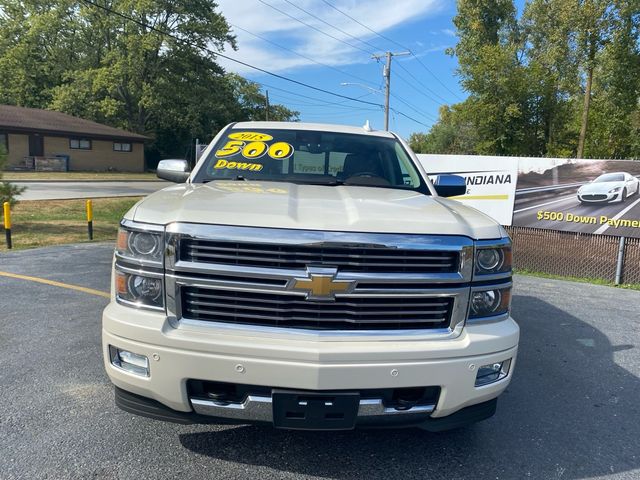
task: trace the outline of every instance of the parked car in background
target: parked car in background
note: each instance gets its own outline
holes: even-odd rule
[[[591,182],[580,187],[577,193],[578,200],[582,203],[619,202],[623,202],[630,196],[636,194],[640,191],[640,180],[626,172],[616,172],[614,173],[606,173],[601,175]]]

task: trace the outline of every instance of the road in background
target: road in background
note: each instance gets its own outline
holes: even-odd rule
[[[620,227],[616,228],[598,223],[601,216],[605,216],[609,218],[636,220],[640,220],[640,194],[635,194],[627,198],[625,202],[584,204],[580,203],[577,197],[577,191],[580,184],[562,189],[551,190],[556,186],[549,186],[550,190],[538,190],[530,192],[517,191],[512,225],[522,227],[528,227],[587,233],[612,234],[620,236],[638,237],[640,233],[638,228],[626,227]],[[538,214],[542,211],[555,212],[565,214],[569,213],[581,217],[597,217],[597,223],[584,223],[544,220],[538,220]]]
[[[162,181],[107,181],[103,182],[91,181],[68,182],[11,182],[19,186],[26,187],[26,191],[17,198],[20,200],[56,200],[61,199],[84,198],[115,197],[120,196],[144,196],[171,185],[171,183]]]
[[[114,406],[113,391],[102,366],[100,317],[107,300],[102,297],[0,275],[0,452],[0,477],[4,479],[41,478],[160,479],[171,478],[334,479],[581,479],[588,478],[637,480],[640,476],[640,421],[640,352],[637,347],[640,336],[640,292],[600,286],[516,276],[512,311],[523,332],[514,380],[499,401],[496,416],[469,428],[434,435],[417,429],[334,432],[298,432],[251,426],[187,426],[163,423],[122,412]],[[0,256],[0,270],[65,282],[108,291],[112,244],[83,244],[9,253]]]

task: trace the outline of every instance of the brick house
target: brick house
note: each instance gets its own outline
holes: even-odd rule
[[[141,172],[145,171],[144,142],[148,137],[79,118],[59,112],[5,105],[0,105],[0,146],[4,146],[8,155],[7,169],[69,170],[74,171],[114,171]]]

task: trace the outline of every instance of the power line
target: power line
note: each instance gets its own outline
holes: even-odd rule
[[[432,71],[422,62],[418,56],[416,56],[411,50],[411,54],[414,59],[417,60],[420,65],[439,83],[448,91],[455,97],[459,100],[463,100],[459,95],[454,92],[441,81],[436,74]]]
[[[85,3],[108,13],[119,17],[155,32],[208,53],[225,59],[271,76],[309,89],[357,103],[383,108],[383,105],[358,98],[351,97],[334,92],[293,79],[286,77],[218,52],[215,52],[207,48],[179,37],[173,33],[165,31],[105,6],[98,4],[91,0],[81,0]],[[391,109],[395,113],[424,126],[428,127],[430,126],[396,109]],[[278,90],[286,91],[295,95],[305,96],[274,87],[268,87]],[[262,82],[255,82],[263,85],[267,86]],[[321,102],[323,100],[315,98]]]
[[[371,52],[363,49],[348,42],[332,35],[310,24],[305,22],[290,14],[270,4],[263,0],[257,0],[261,3],[280,13],[285,16],[314,30],[326,36],[344,44],[368,54],[371,54]]]
[[[356,75],[351,74],[343,70],[333,66],[320,62],[316,60],[311,57],[304,55],[294,50],[287,47],[283,46],[264,37],[248,30],[235,24],[229,23],[229,25],[235,28],[255,37],[263,41],[273,45],[279,48],[292,53],[311,62],[316,64],[333,70],[344,75],[348,76],[373,85],[373,83],[363,78]]]
[[[322,2],[366,29],[372,33],[410,52],[411,56],[418,61],[419,64],[439,83],[448,91],[458,99],[462,100],[460,96],[447,87],[419,58],[419,57],[414,54],[412,50],[392,39],[374,30],[343,11],[326,0],[322,0]]]
[[[348,110],[356,108],[366,108],[364,107],[355,107],[348,105],[332,105],[324,103],[313,103],[305,102],[278,94],[272,94],[271,97],[284,104],[288,106],[296,106],[314,108],[337,108],[344,109]],[[371,110],[379,111],[381,109],[371,107]]]
[[[331,8],[350,19],[359,25],[363,27],[372,33],[406,50],[410,50],[404,46],[393,40],[377,32],[348,14],[332,4],[326,0],[321,0]]]
[[[391,67],[392,59],[395,56],[401,56],[408,55],[410,52],[394,52],[388,51],[384,54],[375,54],[371,57],[379,61],[381,58],[386,57],[386,63],[383,70],[383,76],[385,80],[385,130],[389,130],[389,117],[390,99],[389,101],[390,93]]]
[[[82,0],[83,2],[132,22],[140,26],[169,37],[180,42],[184,43],[213,55],[221,57],[233,62],[277,78],[320,92],[337,97],[356,102],[375,106],[382,107],[382,105],[376,103],[358,99],[337,93],[293,79],[275,73],[248,63],[209,49],[197,44],[183,39],[169,32],[164,31],[146,23],[129,16],[116,11],[108,7],[98,4],[91,0]]]
[[[434,117],[419,110],[414,107],[408,102],[402,98],[394,94],[391,94],[391,97],[399,101],[405,105],[410,109],[416,113],[431,121],[438,121]]]
[[[326,108],[335,108],[354,109],[354,107],[349,105],[341,105],[322,103],[316,103],[302,102],[298,99],[293,98],[289,97],[279,94],[272,94],[270,97],[280,99],[278,100],[288,105],[295,106]],[[371,110],[379,111],[379,108],[371,108]]]
[[[310,96],[302,94],[285,89],[281,88],[262,82],[256,82],[265,87],[303,98],[320,102],[322,102],[326,105],[343,105],[350,108],[355,108],[354,106],[344,105],[350,100],[346,100],[335,102],[328,102],[320,98]],[[354,99],[360,99],[365,97],[369,95],[369,93],[359,96]],[[381,108],[383,106],[379,104],[373,104]]]
[[[396,72],[397,75],[405,81],[408,85],[426,98],[435,102],[436,103],[445,102],[443,103],[448,103],[448,101],[431,89],[424,84],[399,62],[398,62],[397,66],[405,72],[419,84],[423,88],[431,93],[441,100],[437,100],[429,95],[428,95],[422,90],[416,87],[410,82],[405,78],[404,78]]]
[[[283,0],[288,4],[332,28],[357,41],[377,49],[377,47],[366,40],[362,40],[356,37],[328,22],[311,12],[297,5],[290,0]],[[281,47],[273,42],[266,39],[263,39],[266,41],[282,48],[311,61],[335,70],[352,77],[370,84],[374,84],[357,76],[344,72],[339,69],[317,62],[309,57],[303,56],[292,50],[285,47]],[[401,64],[397,65],[409,75],[425,89],[441,99],[445,103],[449,102],[431,89],[425,85]],[[416,87],[401,76],[400,76],[409,86],[430,100],[438,104],[441,102],[435,99]],[[263,37],[253,34],[255,36],[261,38]],[[373,54],[374,58],[379,58],[374,54]],[[246,32],[251,34],[251,32]]]
[[[428,128],[430,128],[432,125],[425,124],[425,123],[418,120],[408,115],[403,112],[393,108],[390,108],[391,111],[408,119],[414,122],[422,125]]]
[[[354,36],[347,32],[326,21],[314,14],[306,10],[289,0],[283,0],[287,3],[310,16],[330,27],[355,40],[361,43],[369,46],[375,50],[379,50],[379,48],[367,41]]]
[[[347,117],[356,116],[361,113],[376,111],[372,109],[357,109],[352,112],[326,112],[310,113],[302,114],[302,116],[306,118],[311,117],[321,118],[334,117]]]

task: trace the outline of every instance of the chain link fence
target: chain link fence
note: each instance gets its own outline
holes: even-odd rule
[[[564,276],[595,278],[615,282],[616,274],[620,237],[567,232],[521,227],[506,227],[513,241],[514,261],[515,268]],[[640,284],[640,238],[626,238],[624,248],[624,261],[622,267],[621,283],[630,284]]]

